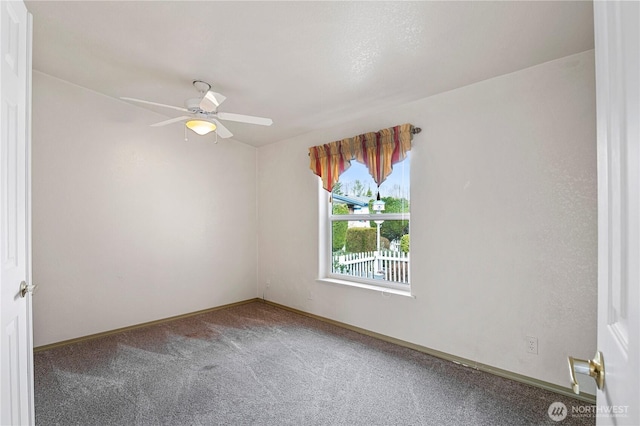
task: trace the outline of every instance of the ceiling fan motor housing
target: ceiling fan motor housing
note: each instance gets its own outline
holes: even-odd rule
[[[202,112],[201,108],[200,107],[201,98],[190,98],[185,101],[185,107],[190,111],[188,112],[195,113]]]

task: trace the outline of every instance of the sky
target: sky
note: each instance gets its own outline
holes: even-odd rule
[[[393,196],[398,198],[403,197],[409,200],[410,176],[410,151],[405,160],[393,166],[393,171],[382,184],[380,188],[381,197]],[[363,184],[365,191],[370,187],[375,198],[376,189],[376,185],[365,165],[352,160],[350,168],[345,171],[340,177],[340,182],[342,182],[345,195],[354,195],[352,190],[354,182],[358,180]],[[348,185],[349,193],[344,190]]]

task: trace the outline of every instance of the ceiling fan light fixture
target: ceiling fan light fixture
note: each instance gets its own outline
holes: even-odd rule
[[[213,123],[208,121],[193,119],[195,120],[190,120],[186,122],[186,126],[190,129],[196,133],[200,135],[205,135],[215,130],[217,126]]]

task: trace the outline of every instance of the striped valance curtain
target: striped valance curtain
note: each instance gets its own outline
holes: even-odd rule
[[[404,124],[375,132],[372,132],[309,148],[310,169],[322,179],[324,189],[331,193],[334,184],[339,180],[340,174],[349,168],[352,160],[365,164],[374,180],[379,187],[391,173],[393,165],[405,159],[408,152],[411,148],[411,141],[413,134],[413,124]]]

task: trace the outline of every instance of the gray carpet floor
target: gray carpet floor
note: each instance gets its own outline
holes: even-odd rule
[[[37,425],[490,425],[595,425],[594,419],[570,415],[558,424],[547,415],[552,402],[563,402],[571,414],[572,407],[587,406],[584,402],[484,373],[259,302],[255,302],[35,353],[35,404]]]

